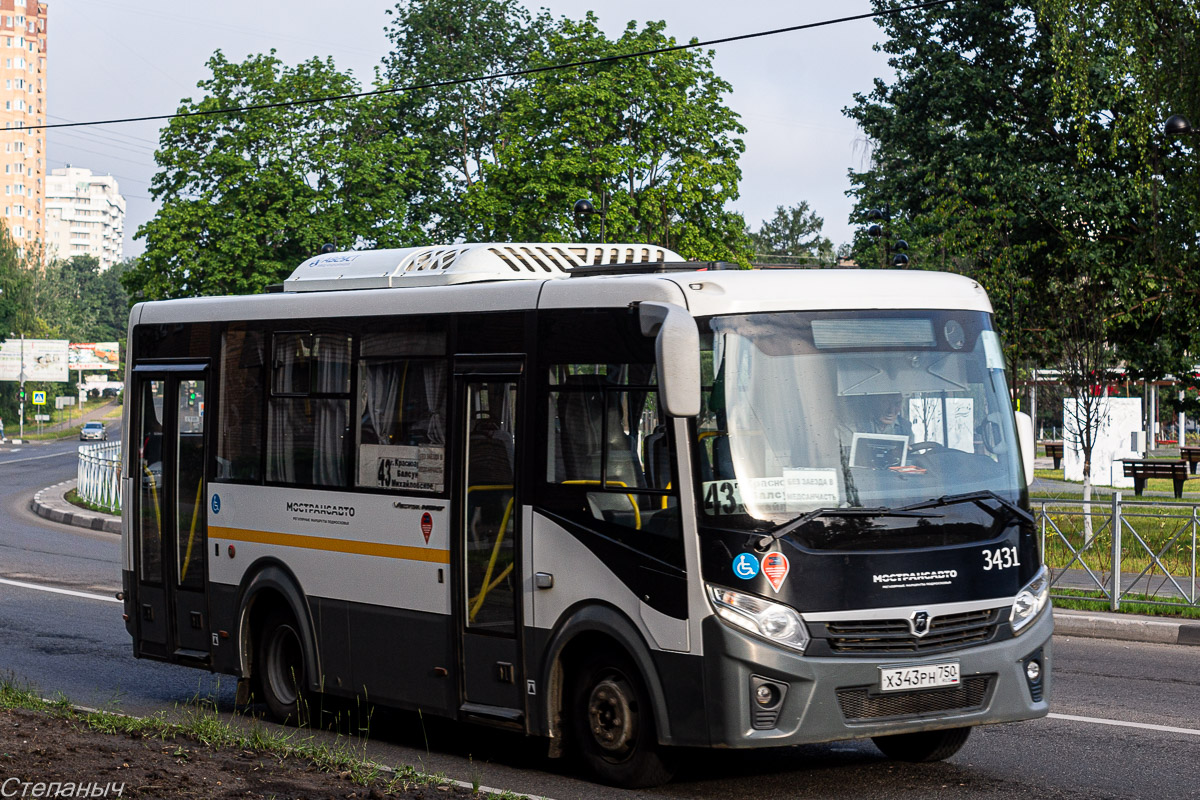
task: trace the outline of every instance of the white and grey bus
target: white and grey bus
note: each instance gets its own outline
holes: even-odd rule
[[[124,608],[136,655],[234,675],[280,719],[303,717],[306,700],[322,692],[546,737],[553,755],[576,749],[596,779],[630,787],[664,781],[677,747],[753,748],[870,737],[887,756],[920,762],[956,753],[973,726],[1039,717],[1048,713],[1052,619],[1028,498],[1031,427],[1010,405],[1001,346],[984,289],[965,277],[920,271],[725,269],[646,245],[468,244],[319,255],[302,263],[276,293],[140,303],[130,313],[124,476]]]

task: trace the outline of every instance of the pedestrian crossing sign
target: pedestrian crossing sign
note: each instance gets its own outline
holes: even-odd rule
[[[32,403],[35,405],[46,405],[46,397],[47,393],[44,391],[32,391]]]

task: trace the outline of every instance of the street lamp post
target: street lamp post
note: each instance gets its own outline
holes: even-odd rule
[[[608,208],[608,192],[601,192],[601,207],[598,211],[589,199],[581,199],[575,202],[573,209],[577,225],[580,225],[582,218],[597,216],[600,221],[600,244],[606,243],[606,236],[605,225]]]
[[[1174,136],[1183,135],[1193,135],[1200,132],[1194,129],[1186,117],[1178,114],[1173,114],[1164,122],[1164,133]]]
[[[1173,114],[1166,119],[1163,128],[1165,134],[1170,136],[1198,135],[1200,131],[1194,129],[1187,118],[1179,114]],[[1182,403],[1185,397],[1185,393],[1182,389],[1179,394],[1180,406],[1177,422],[1178,431],[1177,435],[1178,445],[1182,448],[1185,444],[1186,419]]]
[[[25,336],[22,331],[21,337],[20,360],[20,372],[19,376],[20,388],[19,413],[19,437],[23,440],[24,411],[25,401],[25,385],[26,377],[24,356],[25,352],[24,346]]]
[[[870,209],[867,213],[867,220],[872,223],[867,230],[867,234],[877,240],[882,237],[884,244],[884,258],[882,263],[884,267],[906,267],[909,263],[909,257],[904,251],[908,249],[908,243],[902,239],[896,240],[895,244],[891,243],[888,231],[888,224],[890,220],[890,204],[886,204],[884,209]],[[892,255],[892,251],[896,251],[896,256]]]

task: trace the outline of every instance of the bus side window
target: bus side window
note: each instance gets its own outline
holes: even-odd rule
[[[320,332],[279,332],[274,335],[272,358],[272,394],[268,408],[267,478],[272,481],[300,485],[343,486],[347,483],[346,436],[349,430],[351,336],[345,332],[324,331]]]
[[[219,467],[217,479],[256,482],[261,479],[261,458],[263,427],[261,405],[265,388],[265,366],[264,337],[261,331],[246,329],[244,322],[230,325],[222,338],[221,379],[218,417],[220,425],[217,456]]]
[[[448,384],[444,322],[422,319],[393,324],[394,330],[365,333],[361,339],[358,379],[356,486],[401,491],[444,491],[446,424]]]
[[[583,522],[638,548],[657,554],[673,549],[668,543],[681,537],[671,464],[670,439],[666,420],[659,410],[652,365],[638,364],[602,365],[561,365],[551,368],[546,459],[547,481],[561,488],[552,494],[561,507],[553,509],[570,516],[587,515]]]

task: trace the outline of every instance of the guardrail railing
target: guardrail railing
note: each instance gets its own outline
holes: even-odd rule
[[[1200,534],[1200,506],[1191,504],[1124,501],[1119,491],[1110,497],[1084,504],[1082,500],[1036,500],[1031,503],[1039,527],[1042,558],[1052,572],[1052,597],[1063,599],[1105,600],[1114,612],[1132,603],[1169,607],[1200,607],[1197,592],[1197,541]]]
[[[113,442],[94,445],[81,445],[78,449],[79,453],[76,492],[84,501],[118,515],[121,510],[120,477],[121,461],[121,442]]]

